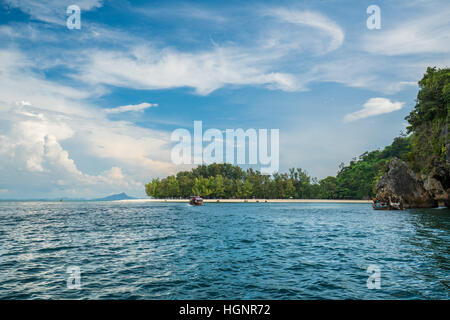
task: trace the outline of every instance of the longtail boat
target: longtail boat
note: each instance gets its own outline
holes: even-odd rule
[[[191,205],[199,206],[203,204],[203,199],[199,196],[194,196],[190,198],[189,203]]]
[[[402,206],[401,202],[395,203],[391,201],[389,203],[387,202],[382,202],[378,200],[374,199],[373,198],[373,202],[372,206],[374,210],[403,210],[403,206]]]

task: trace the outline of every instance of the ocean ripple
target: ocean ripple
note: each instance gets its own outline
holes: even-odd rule
[[[398,212],[375,212],[366,204],[317,204],[248,203],[244,204],[208,203],[201,207],[191,207],[184,203],[42,202],[0,202],[0,299],[448,299],[450,280],[450,210],[410,210]],[[368,277],[367,268],[371,263],[381,268],[381,289],[369,290],[366,285]],[[80,289],[70,289],[67,284],[69,266],[80,267]]]

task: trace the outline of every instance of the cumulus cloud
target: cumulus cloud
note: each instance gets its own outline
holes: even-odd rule
[[[8,124],[0,135],[0,170],[5,178],[6,185],[19,181],[26,182],[28,187],[33,186],[33,181],[39,181],[41,185],[27,192],[36,193],[43,186],[56,190],[63,195],[70,189],[76,189],[77,195],[102,195],[98,192],[127,191],[136,194],[142,194],[143,182],[155,176],[173,173],[173,164],[163,158],[165,146],[168,142],[163,134],[146,129],[137,128],[127,122],[113,122],[99,116],[90,118],[69,116],[31,107],[24,107],[20,109],[13,109],[5,113],[0,113],[0,121]],[[84,159],[104,159],[104,163],[100,165],[98,169],[86,167],[93,174],[81,170],[64,144],[71,146],[72,152],[81,153]],[[101,170],[110,163],[114,164],[109,169]]]
[[[399,110],[403,107],[404,103],[402,102],[392,102],[388,99],[384,98],[372,98],[367,100],[362,109],[358,111],[348,114],[344,117],[344,121],[350,122],[369,117],[393,112]]]
[[[127,105],[114,108],[111,108],[105,109],[106,114],[107,113],[113,114],[120,113],[134,111],[141,111],[141,112],[148,108],[153,107],[157,107],[158,105],[159,104],[144,103],[140,103],[142,104],[132,105]]]
[[[62,186],[67,186],[79,188],[81,193],[84,187],[97,185],[102,187],[114,184],[117,187],[139,186],[143,183],[134,181],[132,177],[124,175],[119,167],[114,167],[97,175],[93,175],[82,172],[77,166],[67,150],[62,146],[62,142],[72,138],[78,129],[70,119],[49,113],[45,115],[41,113],[38,117],[31,117],[33,110],[25,112],[13,110],[10,119],[12,120],[11,129],[0,136],[1,145],[0,156],[4,170],[16,171],[17,175],[15,179],[21,179],[25,178],[31,180],[35,178],[61,189],[63,192]],[[2,121],[6,119],[5,114],[2,114]]]
[[[143,194],[143,183],[152,177],[174,173],[174,166],[170,161],[169,145],[170,141],[168,133],[137,127],[127,121],[111,121],[101,109],[85,102],[84,98],[92,94],[87,90],[76,90],[47,81],[31,70],[28,59],[16,51],[0,50],[0,57],[7,57],[11,59],[0,59],[0,71],[3,75],[0,79],[0,188],[10,190],[8,196],[24,197],[41,194],[63,196],[101,196],[108,192],[126,191],[135,194]],[[75,152],[77,160],[86,159],[98,165],[79,165],[73,156]],[[139,105],[119,110],[137,110],[148,106]]]

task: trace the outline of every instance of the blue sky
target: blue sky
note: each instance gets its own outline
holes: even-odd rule
[[[3,0],[0,8],[0,199],[52,197],[95,197],[123,191],[136,196],[144,196],[143,184],[153,178],[165,176],[186,168],[172,164],[170,133],[177,128],[193,129],[193,120],[203,120],[203,129],[272,128],[280,130],[280,172],[291,167],[300,167],[319,178],[336,174],[339,165],[368,150],[384,147],[405,128],[405,117],[413,107],[418,88],[416,84],[428,66],[449,66],[450,40],[449,1],[245,1],[166,1],[162,2],[85,0],[53,1]],[[66,7],[73,4],[81,7],[81,30],[66,28]],[[373,3],[381,8],[381,29],[368,30],[366,8]]]

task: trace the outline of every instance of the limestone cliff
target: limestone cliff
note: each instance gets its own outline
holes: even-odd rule
[[[390,161],[387,172],[381,177],[377,184],[377,192],[376,196],[378,200],[388,202],[390,197],[393,202],[401,201],[405,208],[427,208],[436,207],[439,205],[445,205],[450,207],[450,173],[447,167],[436,167],[429,175],[418,175],[413,172],[404,161],[395,158]]]

